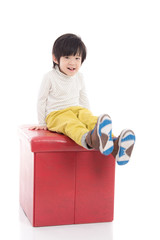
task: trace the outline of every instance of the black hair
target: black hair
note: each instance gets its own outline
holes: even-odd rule
[[[77,54],[81,56],[82,58],[82,64],[85,59],[86,59],[87,51],[85,44],[82,41],[80,37],[74,34],[65,34],[56,39],[56,40],[54,43],[52,50],[52,55],[54,55],[58,62],[59,64],[60,58],[60,57],[65,56],[69,56],[73,55],[74,56]],[[53,60],[53,66],[54,68],[56,64]]]

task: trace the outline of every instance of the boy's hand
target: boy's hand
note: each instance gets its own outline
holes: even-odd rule
[[[33,126],[29,127],[29,130],[47,130],[47,127],[45,126]]]

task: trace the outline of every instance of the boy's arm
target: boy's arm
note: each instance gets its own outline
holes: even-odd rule
[[[50,79],[48,75],[45,75],[42,81],[41,86],[39,92],[37,104],[37,111],[38,115],[39,129],[41,126],[43,130],[46,126],[45,118],[46,116],[46,107],[49,91],[51,87],[51,83]]]
[[[49,92],[51,85],[50,79],[48,75],[45,75],[42,81],[41,86],[39,92],[37,104],[37,108],[38,118],[39,125],[36,125],[29,127],[29,130],[47,130],[46,121],[45,123],[46,104],[48,97]]]
[[[84,81],[82,75],[81,76],[81,85],[80,96],[79,101],[80,105],[84,107],[85,108],[90,109],[89,99],[88,101],[88,99],[86,90]]]

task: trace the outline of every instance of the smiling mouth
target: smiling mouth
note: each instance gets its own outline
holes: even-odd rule
[[[73,71],[77,68],[68,68],[68,70]]]

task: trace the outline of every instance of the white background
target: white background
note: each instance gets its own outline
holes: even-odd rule
[[[5,239],[15,239],[26,240],[55,239],[59,240],[64,239],[88,239],[127,240],[148,238],[153,239],[160,239],[160,233],[158,229],[160,222],[160,161],[159,150],[160,137],[159,91],[160,69],[160,6],[158,0],[111,0],[87,1],[63,0],[59,1],[49,0],[32,0],[20,1],[2,0],[0,4],[0,107],[1,114],[0,121],[1,158],[0,171],[0,234],[5,234]],[[63,33],[74,33],[81,36],[88,49],[88,56],[81,69],[84,74],[92,111],[96,115],[107,113],[113,118],[113,134],[118,135],[123,128],[130,128],[135,131],[137,140],[130,164],[123,167],[116,166],[115,201],[115,214],[113,223],[105,223],[63,226],[43,228],[32,228],[30,224],[19,207],[19,144],[17,129],[19,125],[37,123],[36,105],[37,95],[43,74],[52,69],[52,60],[51,53],[54,40]]]

